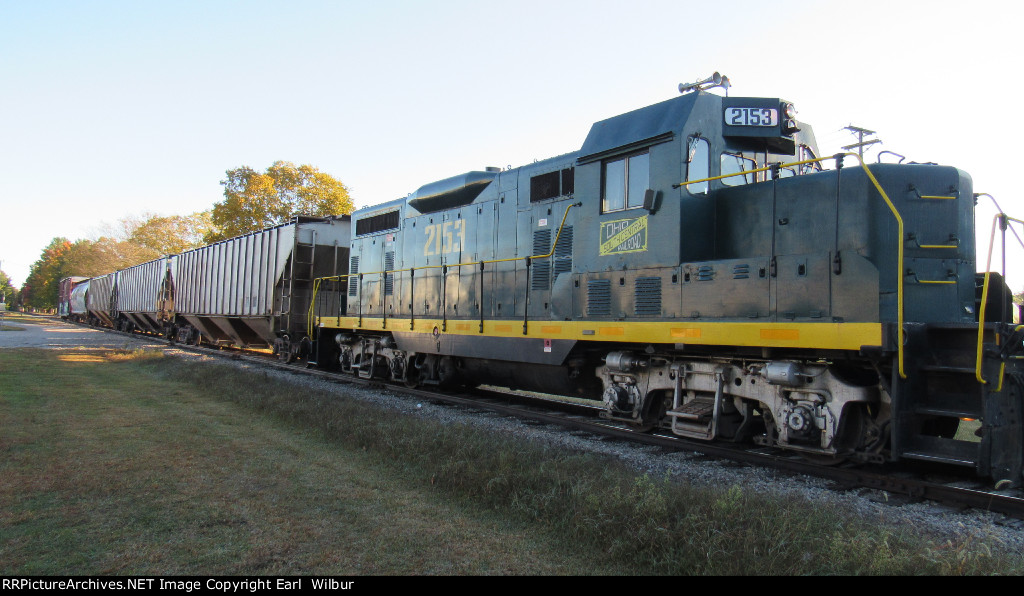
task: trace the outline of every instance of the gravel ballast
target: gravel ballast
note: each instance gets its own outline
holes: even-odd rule
[[[391,391],[338,382],[241,361],[198,354],[138,336],[133,337],[41,319],[39,324],[18,320],[19,331],[0,331],[0,348],[42,348],[161,349],[172,355],[198,362],[219,362],[245,368],[259,368],[268,375],[311,389],[330,392],[371,403],[388,410],[450,423],[459,423],[481,427],[491,432],[542,442],[547,446],[614,457],[626,463],[638,472],[658,478],[667,477],[692,484],[726,488],[737,486],[746,491],[773,494],[793,499],[803,499],[811,503],[830,503],[868,522],[884,524],[898,530],[912,530],[940,540],[961,541],[986,537],[996,540],[1006,554],[1024,555],[1024,522],[1003,515],[976,510],[962,511],[931,502],[913,502],[875,490],[840,490],[830,487],[830,481],[714,459],[692,451],[667,453],[662,449],[609,440],[548,425],[527,424],[517,419],[494,413],[432,403]]]

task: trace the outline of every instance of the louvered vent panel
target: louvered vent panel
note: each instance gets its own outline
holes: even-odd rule
[[[385,295],[389,296],[393,295],[394,285],[394,273],[385,273]],[[385,254],[384,264],[385,262],[385,270],[390,272],[394,269],[395,263],[395,253],[392,251],[387,251]]]
[[[549,259],[535,259],[531,261],[531,290],[549,290],[550,284],[551,264]],[[533,256],[545,255],[550,252],[551,242],[551,229],[544,229],[534,231],[533,244]]]
[[[532,254],[534,256],[547,254],[550,250],[551,240],[551,229],[539,229],[534,232],[533,243],[533,250]]]
[[[587,311],[589,316],[607,316],[611,315],[611,280],[589,280],[587,286]]]
[[[662,279],[659,277],[643,277],[636,279],[635,286],[635,314],[638,316],[659,316],[661,313],[662,295]]]
[[[354,256],[350,258],[350,266],[349,271],[350,277],[348,278],[349,282],[348,296],[356,296],[358,291],[359,256]]]
[[[573,240],[573,230],[572,226],[565,226],[558,237],[554,252],[553,272],[555,277],[562,273],[570,272],[572,268]]]
[[[550,286],[550,279],[551,265],[548,260],[536,260],[532,262],[531,271],[532,276],[531,285],[531,290],[548,290]]]

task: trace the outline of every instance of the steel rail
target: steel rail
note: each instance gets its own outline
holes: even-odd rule
[[[595,407],[530,396],[512,392],[484,391],[487,399],[481,399],[480,392],[453,394],[420,387],[412,388],[375,379],[364,379],[357,376],[283,363],[269,355],[246,354],[241,350],[226,351],[222,349],[173,343],[163,338],[147,335],[147,339],[162,341],[185,351],[268,366],[298,375],[314,376],[339,383],[357,385],[369,388],[378,387],[392,392],[473,409],[493,412],[620,440],[657,447],[676,452],[695,452],[706,456],[833,481],[846,488],[861,487],[949,505],[997,513],[1024,520],[1024,490],[987,490],[949,485],[912,477],[901,477],[884,468],[878,471],[851,465],[831,466],[814,463],[793,452],[775,448],[696,441],[668,435],[643,433],[618,424],[594,419]],[[557,409],[562,413],[535,410],[522,404],[534,406],[542,402],[546,410]],[[136,334],[105,328],[94,329],[132,336]],[[503,400],[522,403],[498,403]]]

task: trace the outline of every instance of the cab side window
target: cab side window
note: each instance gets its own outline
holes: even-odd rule
[[[738,174],[742,172],[748,172],[757,168],[756,163],[753,159],[745,157],[740,153],[726,153],[721,154],[721,175]],[[727,177],[722,179],[723,184],[727,186],[736,186],[749,184],[755,181],[754,173],[743,173],[745,174]]]
[[[710,169],[709,157],[710,153],[708,140],[698,136],[688,137],[687,150],[686,181],[703,180],[710,177]],[[709,187],[709,183],[705,181],[694,184],[687,184],[686,187],[691,194],[707,194]]]
[[[604,165],[604,195],[602,203],[602,212],[605,213],[643,207],[644,193],[649,188],[650,180],[650,166],[649,153],[644,152],[608,161]]]
[[[801,144],[799,148],[798,160],[803,161],[816,159],[817,157],[811,148],[806,145]],[[801,175],[822,171],[822,167],[820,162],[810,163],[799,166]]]

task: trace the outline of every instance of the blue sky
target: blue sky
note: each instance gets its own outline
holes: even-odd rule
[[[0,0],[0,265],[19,285],[52,237],[93,238],[122,217],[146,213],[183,214],[208,209],[221,198],[224,171],[243,165],[263,170],[276,159],[311,164],[345,182],[360,207],[402,197],[425,183],[488,166],[515,166],[578,149],[592,122],[675,96],[677,85],[721,71],[733,80],[732,95],[780,97],[793,101],[827,153],[853,141],[841,128],[852,123],[878,131],[884,147],[915,160],[957,165],[973,175],[977,191],[991,192],[1011,215],[1023,216],[1012,157],[1024,130],[1024,111],[1017,107],[1024,85],[1016,27],[1024,13],[1020,3],[873,1],[852,4],[810,1],[515,1],[230,1]],[[987,233],[992,210],[979,209],[979,228]]]

